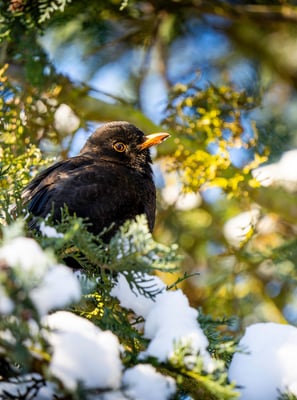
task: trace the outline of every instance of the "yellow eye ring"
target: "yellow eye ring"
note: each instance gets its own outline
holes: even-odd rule
[[[120,142],[117,142],[113,144],[114,151],[115,149],[118,152],[123,152],[125,151],[127,147],[124,143]]]

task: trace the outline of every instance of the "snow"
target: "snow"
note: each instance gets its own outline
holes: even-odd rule
[[[297,184],[297,149],[293,149],[284,153],[281,158],[278,162],[262,166],[252,171],[254,177],[258,180],[261,185],[265,187],[273,185],[279,185],[290,191],[291,190],[296,190]]]
[[[54,117],[54,124],[56,129],[60,132],[64,134],[70,134],[77,130],[78,129],[80,124],[80,120],[70,107],[67,104],[61,103],[55,112]]]
[[[0,250],[0,260],[10,267],[15,269],[18,274],[18,276],[27,287],[33,287],[43,277],[51,262],[49,257],[33,239],[22,237],[18,237],[5,244]]]
[[[0,331],[0,341],[9,343],[11,346],[15,346],[17,343],[16,339],[13,335],[11,331],[9,329],[5,329]],[[0,346],[0,348],[0,353],[2,350]]]
[[[86,388],[117,389],[120,388],[122,367],[120,356],[120,348],[118,339],[114,334],[109,331],[103,332],[91,322],[70,312],[64,311],[59,311],[43,318],[43,325],[47,326],[51,329],[47,334],[49,342],[53,347],[53,354],[51,359],[49,368],[52,375],[60,379],[68,390],[75,390],[79,381],[83,383]]]
[[[11,379],[10,382],[0,382],[0,399],[9,399],[15,398],[20,399],[20,398],[44,400],[54,399],[54,394],[52,388],[52,384],[44,382],[44,380],[42,376],[36,373],[32,374],[25,374],[20,377]],[[34,381],[36,386],[40,387],[40,390],[38,392],[38,397],[34,396],[35,391],[34,386]],[[5,394],[7,393],[11,396],[9,397]]]
[[[159,277],[138,273],[134,276],[143,289],[152,290],[156,294],[152,299],[140,294],[136,285],[130,287],[123,273],[119,275],[110,295],[117,297],[122,307],[133,310],[136,315],[144,318],[143,327],[144,337],[150,340],[146,350],[139,355],[139,364],[124,371],[120,356],[120,344],[118,339],[111,331],[103,331],[88,320],[66,311],[58,311],[48,315],[53,310],[64,307],[81,298],[81,284],[84,279],[84,274],[79,278],[66,266],[57,264],[34,240],[21,237],[4,243],[0,251],[0,259],[5,268],[12,268],[20,282],[26,289],[41,318],[42,331],[35,320],[29,320],[30,336],[24,343],[33,352],[39,347],[34,341],[41,333],[51,346],[51,358],[47,375],[49,379],[57,378],[68,391],[75,391],[80,382],[88,389],[108,390],[99,397],[103,400],[160,400],[170,399],[176,390],[174,379],[160,374],[151,364],[143,364],[148,357],[154,357],[160,362],[166,362],[173,358],[176,350],[180,345],[187,346],[188,354],[184,359],[185,366],[191,370],[197,361],[196,355],[201,355],[205,372],[213,372],[217,364],[207,351],[208,341],[198,322],[198,311],[190,306],[187,298],[181,290],[167,291],[166,286]],[[239,344],[241,351],[235,353],[228,372],[230,381],[235,381],[241,400],[277,400],[280,393],[290,393],[297,396],[297,327],[272,323],[258,323],[247,328],[245,333]],[[8,315],[13,313],[16,301],[9,297],[9,290],[0,285],[0,313]],[[23,375],[24,381],[18,383],[12,382],[0,383],[0,398],[4,390],[8,390],[15,394],[17,390],[26,390],[28,375]],[[51,381],[41,390],[37,398],[46,400],[53,397],[57,389]],[[8,329],[0,331],[0,338],[15,346],[17,340]],[[253,223],[251,216],[247,214],[233,226],[244,226],[243,222]],[[97,396],[90,394],[89,400]]]
[[[176,387],[174,379],[170,377],[164,376],[156,371],[154,367],[148,364],[140,364],[136,366],[126,370],[123,376],[123,384],[126,388],[124,391],[128,398],[140,400],[165,400],[170,398],[175,393]]]
[[[181,193],[181,187],[179,175],[173,172],[173,173],[166,174],[166,183],[161,192],[162,197],[168,205],[174,205],[176,209],[181,210],[190,210],[199,207],[202,201],[201,197],[199,193]]]
[[[180,193],[180,189],[177,184],[176,186],[167,186],[163,189],[162,190],[162,196],[165,201],[168,205],[174,205],[176,209],[181,210],[190,210],[198,207],[201,203],[201,197],[199,193]]]
[[[184,210],[184,211],[198,208],[201,204],[202,200],[200,195],[197,191],[197,193],[186,193],[180,194],[175,204],[175,208],[179,210]]]
[[[154,305],[154,300],[139,294],[136,289],[132,291],[124,275],[122,274],[118,274],[117,283],[113,288],[110,293],[112,297],[117,297],[122,307],[133,310],[136,315],[146,317],[151,309]],[[155,276],[153,277],[147,274],[143,274],[143,280],[141,284],[144,288],[152,284],[152,280],[153,278],[154,288],[160,291],[165,290],[166,286],[163,281],[159,278]]]
[[[215,364],[207,351],[208,341],[197,321],[198,313],[194,308],[190,307],[187,297],[179,290],[172,292],[164,290],[156,295],[154,300],[135,294],[135,290],[131,290],[123,275],[121,275],[116,286],[112,290],[111,295],[117,297],[123,307],[133,310],[138,315],[145,317],[144,328],[144,333],[146,338],[151,339],[149,346],[141,355],[142,359],[150,356],[155,357],[161,362],[166,361],[174,355],[175,348],[177,344],[187,345],[192,355],[200,354],[202,356],[205,370],[210,372],[214,370]],[[150,276],[158,287],[165,289],[164,284],[158,277]]]
[[[13,302],[7,295],[4,288],[0,285],[0,314],[9,314],[13,311],[14,307],[14,303]]]
[[[223,231],[225,237],[227,241],[235,247],[239,247],[247,238],[251,229],[255,226],[259,219],[260,213],[259,209],[255,208],[245,212],[241,213],[227,221],[224,226]]]
[[[49,255],[44,252],[34,239],[20,237],[12,240],[4,245],[0,250],[0,259],[9,267],[14,269],[16,273],[16,277],[29,291],[29,296],[35,305],[40,315],[44,315],[49,311],[69,305],[73,302],[78,301],[81,297],[81,290],[80,283],[69,268],[61,264],[56,265]],[[0,312],[6,314],[11,312],[14,306],[13,302],[9,297],[4,288],[0,287]]]
[[[81,298],[81,280],[67,267],[58,263],[32,239],[21,237],[7,241],[0,250],[0,259],[6,268],[14,268],[15,276],[33,302],[41,318],[41,332],[39,323],[32,319],[27,321],[31,334],[24,343],[37,357],[39,348],[33,339],[42,336],[50,345],[51,358],[48,366],[47,377],[51,379],[56,378],[68,391],[75,391],[80,382],[86,389],[114,391],[105,393],[102,399],[126,399],[145,400],[150,398],[166,400],[175,392],[175,379],[164,376],[149,365],[140,364],[123,372],[123,367],[120,356],[120,344],[118,338],[111,331],[103,331],[88,320],[66,311],[57,311],[49,315],[53,310],[67,306]],[[146,274],[135,273],[135,278],[145,291],[153,290],[156,295],[152,298],[139,294],[135,284],[131,289],[124,275],[119,273],[117,283],[112,290],[112,295],[118,298],[122,306],[133,310],[136,314],[144,317],[144,333],[151,341],[146,351],[142,354],[142,358],[153,355],[163,362],[172,356],[178,341],[189,344],[194,354],[200,353],[205,361],[205,369],[209,369],[210,357],[206,350],[208,343],[197,321],[198,312],[190,307],[187,299],[181,291],[167,292],[166,286],[160,278]],[[5,288],[0,285],[0,312],[8,314],[13,313],[14,303]],[[46,399],[47,394],[56,391],[54,387],[47,386],[40,391],[40,398]],[[9,330],[2,331],[0,336],[14,343],[15,339]],[[11,382],[8,387],[13,391],[23,388],[22,384]],[[45,225],[43,234],[56,236],[57,232],[48,231]],[[6,388],[2,384],[0,391]]]
[[[150,233],[146,216],[143,214],[136,216],[135,222],[134,220],[128,226],[123,224],[122,229],[124,233],[123,237],[119,231],[111,240],[109,244],[111,251],[116,255],[116,259],[120,260],[133,253],[137,255],[143,254],[142,259],[144,262],[145,258],[145,253],[149,253],[151,251],[152,237]],[[147,263],[151,259],[147,258]]]
[[[31,298],[40,315],[44,315],[49,311],[54,309],[61,308],[81,299],[81,288],[78,280],[69,268],[63,265],[55,265],[48,270],[39,286],[31,290],[30,295]]]
[[[236,382],[240,389],[240,400],[249,400],[253,399],[262,400],[277,400],[280,392],[290,392],[296,396],[297,394],[297,328],[292,326],[273,323],[258,323],[248,327],[243,337],[240,341],[239,346],[244,352],[235,354],[229,368],[229,379]]]
[[[144,324],[144,336],[152,340],[142,356],[150,356],[158,358],[159,361],[164,362],[174,355],[175,346],[180,344],[184,346],[188,346],[189,350],[192,355],[200,354],[203,359],[204,369],[209,372],[213,371],[215,367],[214,362],[207,351],[208,341],[206,337],[201,329],[197,320],[198,316],[198,311],[189,306],[188,299],[179,289],[173,292],[166,292],[157,296],[155,304],[148,315]]]
[[[93,290],[95,290],[96,284],[96,279],[92,278],[91,278],[82,270],[74,270],[73,272],[72,270],[73,275],[78,281],[80,285],[82,293],[86,294],[89,293]]]
[[[61,233],[57,232],[57,230],[53,227],[49,226],[45,224],[45,221],[42,221],[40,224],[39,229],[41,233],[44,237],[53,238],[63,238],[64,235]]]

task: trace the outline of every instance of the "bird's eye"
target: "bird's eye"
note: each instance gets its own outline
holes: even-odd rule
[[[125,151],[127,147],[124,143],[120,142],[117,142],[113,144],[114,151],[115,149],[118,152],[123,152]]]

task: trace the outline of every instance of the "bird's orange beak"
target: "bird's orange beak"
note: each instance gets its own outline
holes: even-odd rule
[[[156,133],[145,136],[145,140],[142,144],[138,145],[139,150],[143,150],[152,146],[160,144],[163,141],[170,137],[170,134],[165,132],[160,132],[162,133]]]

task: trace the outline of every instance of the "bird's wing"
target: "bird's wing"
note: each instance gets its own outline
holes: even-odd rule
[[[91,164],[91,162],[87,157],[78,156],[58,162],[43,171],[34,178],[23,191],[22,196],[23,202],[27,207],[29,212],[36,216],[45,217],[51,210],[53,202],[59,204],[61,200],[58,195],[64,183],[67,179],[70,180],[72,176],[77,174],[79,170],[83,170],[86,166]],[[66,200],[71,194],[69,192]]]
[[[75,174],[60,188],[60,194],[62,198],[66,198],[69,192],[73,191],[73,196],[67,198],[67,204],[69,211],[81,217],[88,218],[93,226],[89,229],[95,233],[101,232],[104,228],[114,224],[113,232],[128,219],[133,219],[137,215],[146,212],[145,199],[147,198],[143,194],[142,188],[145,183],[142,179],[136,177],[134,172],[125,167],[121,168],[112,163],[95,163],[95,164],[87,166],[76,175]]]
[[[144,203],[145,196],[139,191],[143,190],[154,191],[154,187],[146,187],[145,182],[135,177],[128,168],[119,168],[111,163],[101,163],[85,156],[77,156],[49,167],[39,175],[28,185],[23,194],[24,201],[27,205],[29,212],[36,216],[45,218],[51,211],[55,220],[59,220],[61,209],[66,204],[70,213],[89,219],[93,226],[91,230],[95,233],[101,232],[103,228],[115,223],[115,228],[119,227],[125,220],[134,218],[136,214],[146,213],[149,219],[153,218],[154,210]],[[29,224],[30,229],[36,227],[36,221],[33,217]]]

